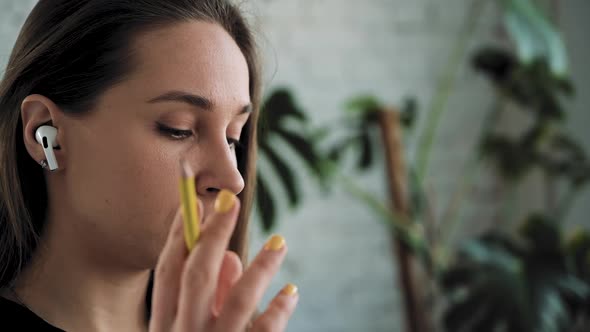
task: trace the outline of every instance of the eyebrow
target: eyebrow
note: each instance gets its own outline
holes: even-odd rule
[[[180,102],[185,103],[197,108],[208,111],[213,111],[214,105],[212,101],[202,96],[197,95],[181,91],[174,90],[165,93],[157,97],[148,100],[148,103],[169,102]],[[252,111],[252,105],[253,104],[249,103],[242,107],[238,114],[239,115],[253,112]]]

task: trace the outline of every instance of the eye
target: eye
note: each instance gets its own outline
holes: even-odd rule
[[[157,123],[158,131],[162,134],[174,140],[182,140],[193,136],[193,130],[188,130],[169,127],[160,123]],[[227,137],[227,141],[231,149],[235,150],[243,148],[243,144],[237,139]]]
[[[168,137],[175,140],[180,140],[185,139],[192,136],[193,135],[193,131],[191,130],[187,130],[174,128],[166,126],[160,123],[157,124],[158,130],[159,132]]]

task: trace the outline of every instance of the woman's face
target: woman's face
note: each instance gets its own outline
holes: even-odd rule
[[[135,41],[135,57],[139,64],[125,81],[114,86],[103,94],[94,110],[81,117],[63,116],[59,139],[63,140],[65,164],[63,183],[59,184],[61,199],[57,206],[68,210],[75,224],[70,226],[81,246],[91,249],[87,253],[135,268],[149,268],[154,266],[179,203],[180,157],[185,156],[192,166],[195,174],[197,192],[205,207],[204,215],[211,211],[216,194],[221,189],[227,189],[237,194],[244,188],[244,180],[238,172],[233,140],[238,140],[249,116],[250,104],[248,67],[244,56],[230,35],[218,24],[193,21],[155,30],[139,36]]]

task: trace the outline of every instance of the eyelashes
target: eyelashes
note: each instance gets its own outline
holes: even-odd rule
[[[193,136],[194,132],[191,130],[180,129],[167,126],[157,122],[157,129],[159,133],[168,138],[179,141],[182,140],[187,139]],[[227,141],[231,149],[241,149],[245,146],[238,140],[233,138],[227,137]]]
[[[157,123],[157,128],[160,133],[169,138],[176,140],[180,140],[188,138],[194,135],[192,130],[186,130],[169,127],[164,125],[160,123]]]

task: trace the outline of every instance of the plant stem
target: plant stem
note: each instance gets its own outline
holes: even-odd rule
[[[504,97],[501,92],[496,92],[497,96],[494,101],[492,108],[485,117],[482,124],[477,142],[466,164],[450,202],[445,211],[439,224],[440,228],[443,233],[441,237],[442,243],[448,243],[458,227],[460,227],[464,219],[460,216],[464,202],[475,185],[475,176],[480,168],[483,157],[480,150],[481,144],[484,140],[493,130],[504,109]]]
[[[416,255],[423,258],[425,264],[430,261],[429,250],[427,242],[425,238],[411,230],[405,216],[400,215],[395,211],[391,209],[376,196],[362,188],[352,179],[336,171],[338,173],[335,175],[341,182],[348,192],[363,202],[374,212],[378,214],[384,225],[396,233],[405,241],[407,246],[411,248]]]
[[[455,86],[457,74],[463,62],[464,54],[467,48],[467,44],[474,32],[484,7],[488,1],[482,0],[474,0],[467,15],[466,19],[461,30],[462,31],[456,43],[452,54],[446,66],[446,71],[439,81],[437,91],[430,108],[427,119],[425,131],[420,140],[417,153],[417,167],[419,182],[422,183],[427,170],[429,159],[437,127],[444,112],[449,98]]]

